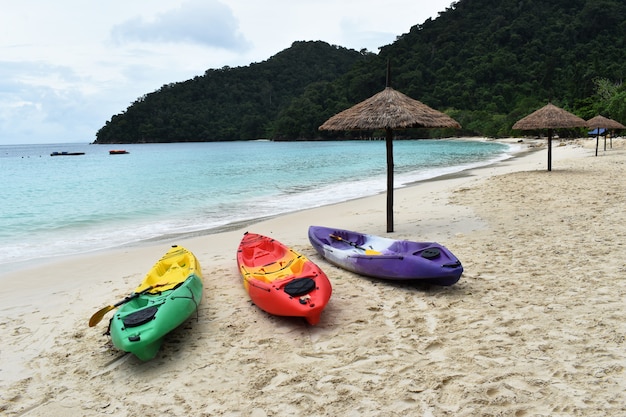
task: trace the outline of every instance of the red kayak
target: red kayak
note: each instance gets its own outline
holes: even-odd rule
[[[301,254],[272,238],[257,234],[245,232],[237,251],[237,263],[243,278],[243,284],[251,299],[258,307],[270,314],[284,316],[304,317],[310,325],[314,325],[319,322],[321,313],[329,301],[332,291],[330,282],[325,274],[318,266]]]

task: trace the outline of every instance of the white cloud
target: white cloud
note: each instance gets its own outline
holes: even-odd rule
[[[359,50],[364,48],[374,52],[410,29],[449,7],[451,0],[268,0],[261,2],[246,0],[111,0],[105,2],[85,2],[81,0],[24,0],[4,4],[0,18],[0,143],[93,142],[97,130],[114,115],[123,111],[140,96],[154,91],[163,85],[192,78],[211,68],[234,67],[262,61],[287,48],[295,41],[323,40],[329,43]]]
[[[186,1],[178,8],[159,14],[154,18],[150,20],[140,17],[134,17],[112,28],[112,37],[118,42],[138,41],[152,43],[185,43],[190,42],[214,48],[220,48],[237,52],[244,51],[250,47],[250,43],[239,33],[237,21],[230,8],[221,2],[212,0],[206,1],[200,0]]]

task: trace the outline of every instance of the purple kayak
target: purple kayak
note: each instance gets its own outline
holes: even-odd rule
[[[432,284],[447,286],[453,285],[459,280],[463,270],[462,264],[446,247],[434,242],[418,242],[403,240],[398,240],[340,229],[317,226],[310,226],[308,232],[309,240],[319,255],[331,263],[350,271],[363,275],[378,278],[394,280],[417,280]]]

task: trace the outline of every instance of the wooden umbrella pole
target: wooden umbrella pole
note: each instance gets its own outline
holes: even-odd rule
[[[552,129],[548,129],[548,171],[551,171],[552,148]]]
[[[394,177],[393,172],[394,172],[393,149],[393,135],[391,127],[385,127],[386,135],[387,168],[387,232],[394,232],[394,227],[393,208],[394,200],[393,196],[394,190]],[[391,87],[391,70],[390,61],[388,58],[387,62],[386,87]]]
[[[386,130],[386,139],[387,161],[387,232],[393,232],[394,230],[393,208],[394,198],[393,200],[394,184],[394,180],[393,141],[393,134],[391,128],[387,127]]]

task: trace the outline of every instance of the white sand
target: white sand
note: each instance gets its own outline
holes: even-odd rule
[[[164,415],[197,416],[408,416],[626,416],[626,313],[626,141],[615,138],[612,148],[595,156],[595,140],[580,140],[562,147],[554,141],[552,171],[548,173],[546,148],[461,176],[421,183],[395,192],[395,233],[386,234],[385,195],[285,215],[234,231],[173,242],[193,250],[203,267],[205,290],[198,316],[168,336],[156,359],[145,363],[114,348],[104,334],[109,316],[93,329],[86,326],[93,312],[126,296],[171,243],[98,253],[1,276],[0,414],[10,416],[160,416]],[[453,287],[422,286],[372,280],[335,268],[318,257],[308,241],[307,228],[313,223],[414,240],[434,240],[447,246],[463,263],[466,272]],[[308,326],[303,319],[272,317],[252,305],[243,289],[235,260],[237,246],[245,230],[270,235],[310,257],[326,271],[333,285],[333,295],[318,326]]]

